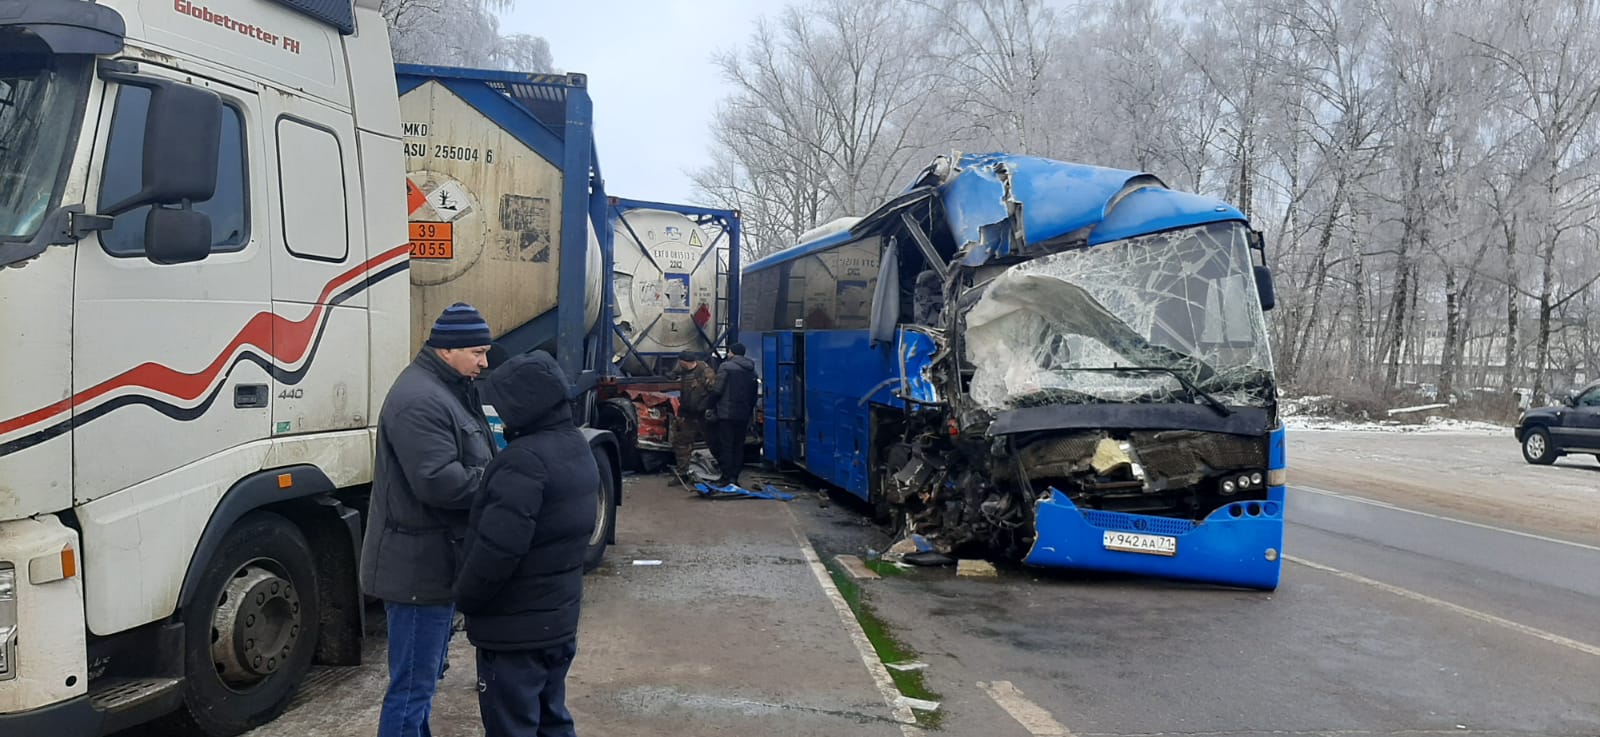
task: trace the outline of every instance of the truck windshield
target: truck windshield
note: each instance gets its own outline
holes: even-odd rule
[[[1272,364],[1265,322],[1254,284],[1245,225],[1238,222],[1221,222],[1147,235],[1038,258],[1007,269],[989,283],[966,316],[965,355],[974,372],[969,391],[976,402],[993,411],[1045,405],[1097,402],[1198,402],[1215,406],[1264,406],[1272,400]]]
[[[29,240],[35,235],[60,193],[70,143],[75,139],[73,127],[77,107],[86,97],[89,70],[87,57],[53,55],[22,50],[0,50],[0,240]]]

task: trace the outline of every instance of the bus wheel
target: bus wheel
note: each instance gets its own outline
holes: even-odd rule
[[[616,522],[616,495],[618,491],[611,464],[603,452],[596,450],[593,455],[599,472],[600,483],[596,493],[596,523],[585,554],[584,567],[586,571],[591,571],[598,567],[602,561]]]
[[[181,613],[185,628],[185,677],[183,706],[170,719],[171,732],[208,737],[231,737],[272,720],[283,712],[310,669],[316,645],[320,617],[314,559],[309,544],[299,529],[279,514],[256,511],[239,520],[208,566],[193,599]]]

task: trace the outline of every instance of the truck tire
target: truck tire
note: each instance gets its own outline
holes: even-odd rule
[[[1551,441],[1549,434],[1543,427],[1535,427],[1528,430],[1523,438],[1522,451],[1525,459],[1529,464],[1544,465],[1551,465],[1559,455]]]
[[[626,470],[643,471],[637,445],[637,409],[627,397],[613,397],[602,402],[598,408],[599,427],[611,432],[618,439],[621,467]]]
[[[606,549],[613,534],[616,521],[617,496],[618,490],[611,462],[602,450],[594,449],[594,458],[599,472],[600,484],[596,494],[597,510],[596,524],[585,555],[584,566],[585,571],[592,571],[600,565],[604,558]]]
[[[255,510],[239,520],[207,566],[193,600],[181,614],[185,627],[183,707],[166,718],[166,733],[200,737],[232,737],[276,718],[284,711],[309,670],[316,647],[320,615],[314,557],[307,539],[293,523],[277,514]]]

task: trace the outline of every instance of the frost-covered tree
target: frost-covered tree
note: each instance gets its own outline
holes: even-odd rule
[[[535,73],[556,71],[548,40],[541,37],[524,34],[501,34],[496,13],[509,9],[514,0],[469,0],[465,2],[446,2],[442,0],[384,0],[382,11],[389,25],[393,53],[397,62],[509,70]]]
[[[1600,271],[1600,33],[1600,0],[1115,0],[1076,4],[1037,0],[829,0],[820,6],[797,1],[722,63],[734,90],[722,103],[708,165],[697,177],[698,191],[712,203],[740,208],[760,244],[780,246],[840,214],[861,214],[901,189],[933,152],[1001,150],[1152,172],[1174,186],[1229,200],[1265,232],[1280,298],[1269,318],[1280,375],[1293,391],[1336,392],[1385,402],[1424,383],[1466,397],[1516,388],[1543,395],[1600,375],[1600,340],[1595,339]]]

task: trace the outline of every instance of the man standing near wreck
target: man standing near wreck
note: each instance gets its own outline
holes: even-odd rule
[[[676,459],[675,471],[680,479],[689,479],[691,475],[690,461],[695,443],[707,437],[706,429],[709,412],[712,408],[713,392],[716,377],[711,368],[702,361],[698,355],[690,351],[683,351],[679,357],[679,372],[682,380],[677,413],[672,431],[672,444]]]
[[[737,484],[744,461],[745,440],[756,402],[757,384],[755,363],[745,355],[747,349],[739,342],[729,346],[730,357],[717,369],[714,391],[717,397],[715,412],[716,429],[713,435],[713,452],[722,473],[718,485]]]
[[[445,667],[454,614],[453,586],[459,563],[457,548],[466,531],[468,515],[485,469],[494,455],[490,431],[474,381],[485,367],[492,337],[489,326],[477,310],[463,302],[443,310],[419,354],[395,381],[379,412],[375,472],[360,565],[362,593],[385,602],[387,615],[389,682],[380,713],[378,737],[412,737],[430,734],[429,719],[434,691]]]

